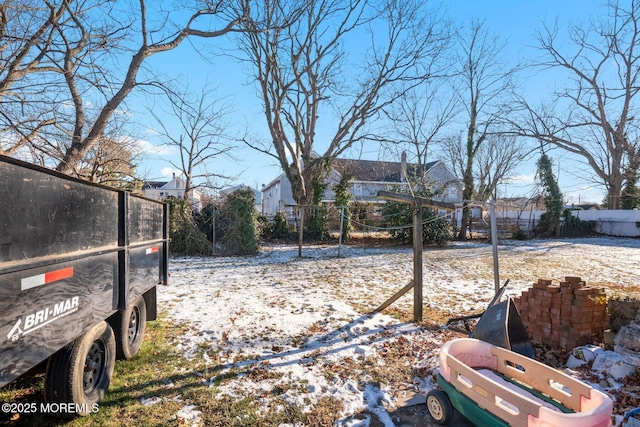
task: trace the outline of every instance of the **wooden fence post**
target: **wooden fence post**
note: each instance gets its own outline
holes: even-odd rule
[[[414,276],[413,282],[414,286],[414,322],[421,322],[423,314],[423,262],[422,258],[423,246],[422,206],[420,202],[416,201],[414,205],[413,226],[413,254]]]
[[[455,211],[455,206],[451,203],[442,202],[410,195],[381,190],[376,194],[381,198],[398,202],[410,204],[414,206],[413,219],[413,255],[414,279],[410,283],[379,307],[376,311],[380,311],[387,307],[405,293],[412,287],[414,288],[414,322],[421,322],[423,315],[423,264],[422,260],[423,244],[422,206],[443,210]]]

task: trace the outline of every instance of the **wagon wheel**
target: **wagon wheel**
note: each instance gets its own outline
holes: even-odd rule
[[[448,424],[452,419],[454,414],[454,410],[449,398],[442,390],[434,389],[427,394],[426,401],[427,408],[430,415],[436,423],[443,425]]]

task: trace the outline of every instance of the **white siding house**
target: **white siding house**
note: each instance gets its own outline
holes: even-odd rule
[[[399,162],[390,162],[342,159],[334,159],[331,164],[331,168],[324,180],[327,186],[322,202],[331,203],[335,200],[334,186],[338,184],[344,174],[352,176],[350,183],[350,192],[356,201],[361,202],[384,203],[385,201],[377,197],[377,191],[382,190],[390,190],[396,186],[407,186],[406,177],[415,174],[416,166]],[[442,161],[434,161],[425,165],[425,179],[432,184],[434,188],[442,191],[442,196],[433,199],[446,202],[455,203],[461,202],[462,184]],[[264,215],[270,216],[279,211],[289,211],[285,206],[296,204],[291,191],[291,185],[285,175],[283,173],[262,189],[262,209]]]
[[[291,205],[296,204],[296,202],[292,195],[291,184],[283,173],[267,185],[262,188],[262,214],[271,216],[275,214],[276,212],[285,210],[285,205]]]
[[[142,189],[145,196],[151,199],[162,200],[168,197],[172,196],[178,199],[182,199],[183,198],[186,185],[185,181],[174,175],[171,181],[149,181],[144,183]],[[202,208],[202,195],[199,191],[192,189],[189,195],[189,200],[194,211],[199,212]]]

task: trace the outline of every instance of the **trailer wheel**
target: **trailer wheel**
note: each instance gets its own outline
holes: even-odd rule
[[[427,408],[430,415],[436,423],[443,425],[448,424],[452,419],[454,414],[454,410],[449,398],[442,390],[434,389],[427,394],[426,401]]]
[[[127,360],[133,357],[139,350],[143,341],[146,328],[146,304],[142,296],[137,299],[127,308],[116,313],[113,325],[116,338],[116,354],[118,359]]]
[[[74,404],[77,411],[76,415],[86,416],[95,410],[95,405],[104,397],[112,376],[115,362],[115,340],[112,328],[105,321],[101,321],[85,333],[56,353],[50,358],[47,367],[44,392],[46,401],[54,403],[69,403]],[[67,413],[61,415],[72,415]]]

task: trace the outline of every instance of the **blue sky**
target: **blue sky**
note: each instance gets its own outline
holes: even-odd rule
[[[561,28],[565,23],[588,20],[591,15],[602,12],[598,2],[567,0],[556,1],[544,0],[483,0],[458,0],[441,3],[447,11],[447,16],[458,23],[468,22],[471,18],[484,19],[492,31],[508,41],[507,56],[515,61],[519,57],[529,57],[534,51],[530,46],[536,43],[532,35],[541,22],[553,23],[557,18]],[[216,93],[233,103],[234,112],[228,119],[238,134],[244,132],[249,125],[256,134],[267,135],[264,116],[254,88],[248,85],[249,73],[235,62],[221,55],[211,56],[206,62],[196,52],[200,42],[196,40],[192,43],[186,43],[176,50],[156,56],[147,64],[167,75],[173,76],[196,87],[206,81],[213,87],[217,87]],[[245,184],[257,188],[267,184],[279,175],[281,171],[275,159],[245,147],[239,147],[234,154],[238,161],[221,158],[208,167],[223,175],[236,177],[229,185]],[[561,186],[569,201],[574,203],[601,202],[605,190],[576,179],[571,172],[576,168],[581,168],[567,154],[556,150],[549,155],[560,165],[558,171]],[[518,169],[516,181],[503,189],[504,196],[531,196],[535,167],[535,158]],[[175,158],[175,152],[151,155],[139,169],[151,180],[171,175],[172,169],[166,158]],[[150,130],[157,126],[140,106],[133,114],[133,120],[149,130],[139,137],[146,142],[157,145],[162,141]],[[526,90],[533,95],[547,90],[544,83],[529,82]],[[226,40],[212,40],[219,47],[225,47]],[[370,153],[371,158],[376,158],[374,153]],[[130,104],[138,105],[135,100]]]

